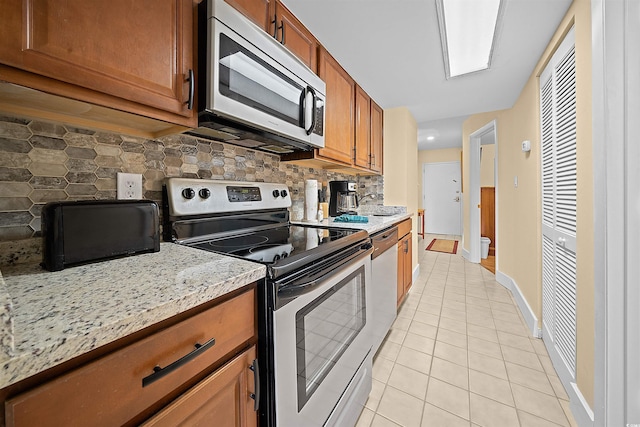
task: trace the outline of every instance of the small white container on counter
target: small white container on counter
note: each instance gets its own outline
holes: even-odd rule
[[[316,223],[318,221],[317,217],[318,207],[318,184],[317,180],[305,180],[305,201],[304,199],[305,206],[304,221]]]

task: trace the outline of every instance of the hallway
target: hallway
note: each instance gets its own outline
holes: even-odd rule
[[[372,391],[357,426],[388,427],[458,427],[565,426],[572,427],[576,425],[570,413],[568,398],[552,366],[542,340],[531,338],[509,291],[495,281],[495,275],[477,264],[469,263],[462,257],[460,247],[456,256],[424,250],[432,238],[454,238],[450,236],[426,235],[424,239],[419,238],[418,258],[420,265],[420,275],[400,309],[398,316],[374,361]]]

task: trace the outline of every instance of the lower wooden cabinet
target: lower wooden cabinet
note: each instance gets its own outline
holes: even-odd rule
[[[189,418],[185,408],[197,408],[193,416],[211,420],[212,411],[220,411],[220,418],[200,425],[256,426],[257,418],[250,395],[253,391],[253,374],[249,369],[255,357],[255,343],[257,339],[255,310],[256,306],[256,292],[253,288],[162,329],[144,338],[134,341],[97,359],[81,365],[15,396],[10,396],[5,402],[5,422],[7,427],[60,426],[110,426],[137,425],[155,415],[155,425],[179,425],[171,420],[183,418],[185,425],[199,425]]]
[[[398,240],[398,259],[397,282],[397,305],[400,306],[412,284],[412,233],[410,232]]]
[[[209,376],[157,414],[147,422],[142,425],[146,427],[205,426],[231,427],[248,426],[257,426],[257,414],[254,410],[254,373],[251,369],[253,362],[256,358],[256,350],[254,346],[241,354]]]

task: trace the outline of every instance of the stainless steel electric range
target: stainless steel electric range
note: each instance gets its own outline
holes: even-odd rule
[[[169,178],[165,187],[165,239],[184,245],[263,263],[267,268],[266,278],[258,285],[259,346],[258,351],[260,387],[255,399],[261,426],[354,426],[371,389],[372,339],[370,281],[372,248],[368,234],[364,231],[293,225],[289,222],[290,194],[286,185],[177,178]]]

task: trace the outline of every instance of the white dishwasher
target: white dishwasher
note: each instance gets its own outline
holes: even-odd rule
[[[376,353],[387,334],[397,315],[397,257],[398,251],[397,246],[398,236],[397,227],[392,227],[371,235],[371,239],[374,249],[372,256],[372,272],[371,279],[372,309],[373,339],[372,354]]]

